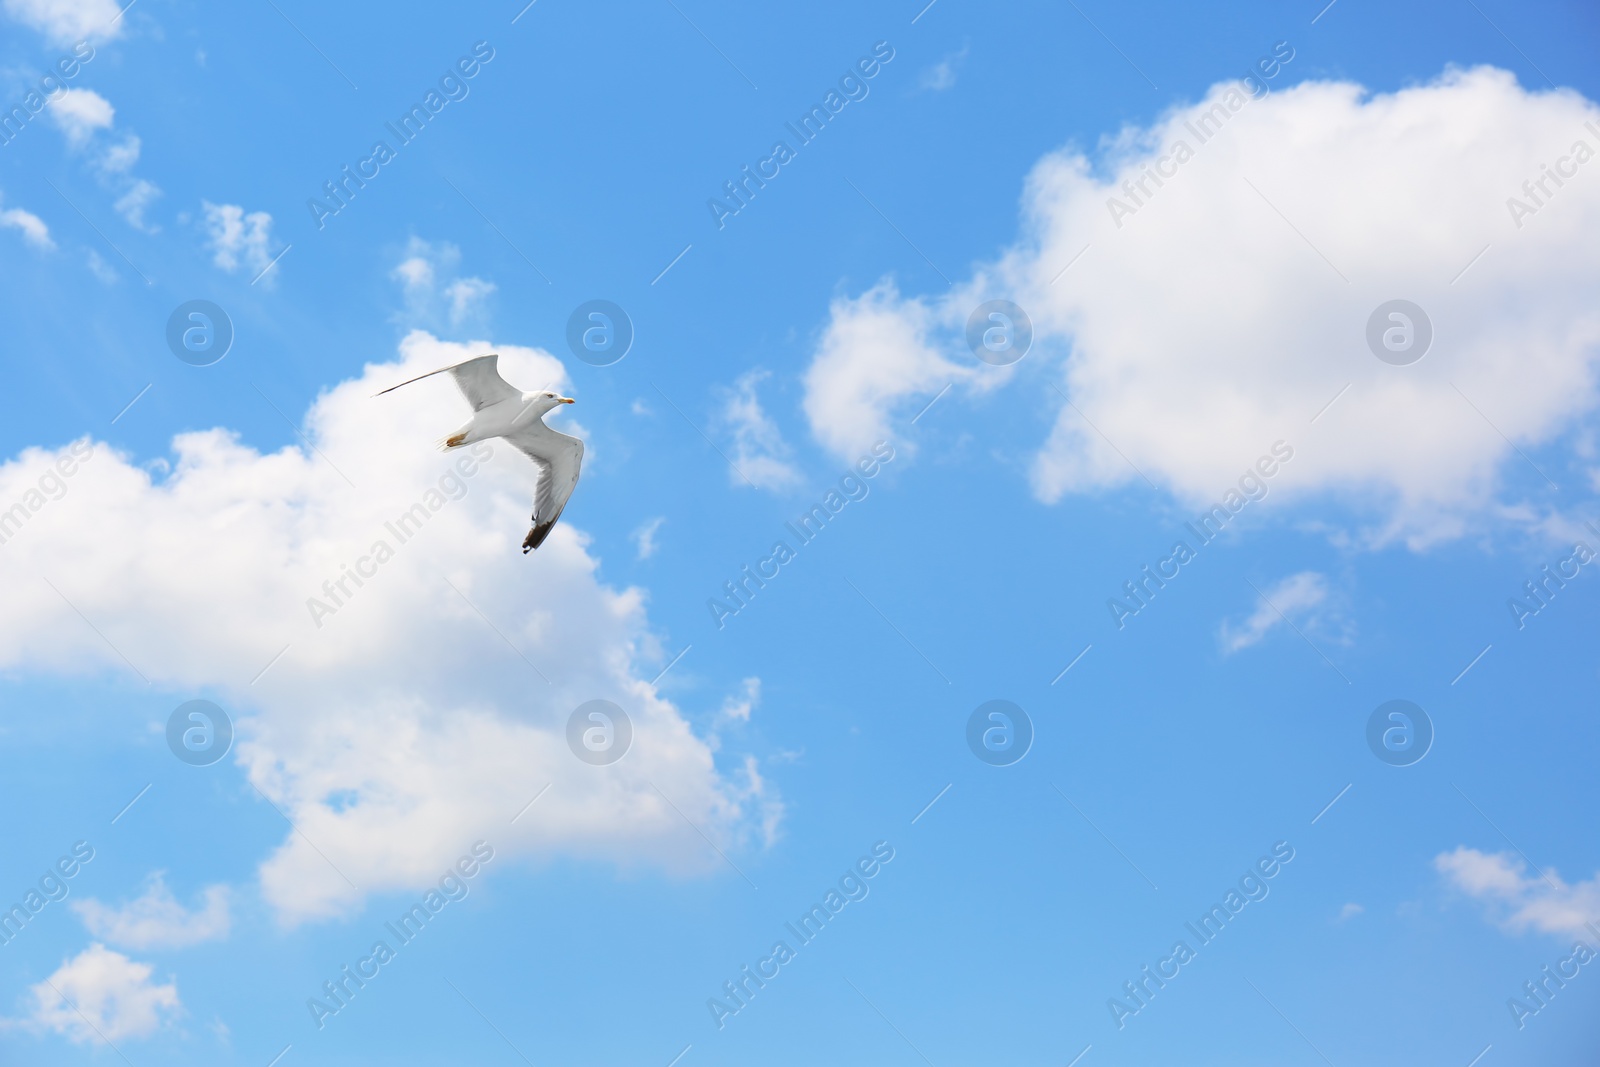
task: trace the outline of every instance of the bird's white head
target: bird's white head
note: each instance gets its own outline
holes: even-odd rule
[[[537,392],[524,394],[524,401],[532,415],[542,418],[548,412],[563,404],[576,404],[576,399],[565,397],[555,391],[543,390]]]

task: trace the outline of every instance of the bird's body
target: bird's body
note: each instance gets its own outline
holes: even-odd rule
[[[539,547],[551,531],[577,484],[584,450],[583,441],[552,429],[543,422],[543,416],[558,405],[576,402],[551,391],[521,392],[498,376],[497,353],[479,357],[414,378],[381,391],[377,396],[435,374],[449,372],[474,410],[470,421],[441,443],[446,451],[493,438],[504,438],[534,461],[538,474],[531,528],[523,543],[524,554]]]

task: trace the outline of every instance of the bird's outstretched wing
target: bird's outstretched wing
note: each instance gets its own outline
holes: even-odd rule
[[[521,393],[501,378],[497,369],[498,354],[489,354],[418,376],[381,391],[377,395],[382,395],[407,384],[441,373],[449,372],[475,412],[504,400],[520,398]]]
[[[538,471],[539,478],[535,493],[532,527],[523,543],[524,554],[539,547],[547,537],[566,505],[578,481],[584,449],[582,440],[555,431],[539,420],[528,427],[506,436],[508,441],[532,459]]]

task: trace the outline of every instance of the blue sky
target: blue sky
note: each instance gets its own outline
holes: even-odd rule
[[[218,10],[154,0],[2,0],[0,86],[12,123],[0,152],[0,294],[10,386],[0,397],[0,796],[11,815],[0,902],[24,909],[0,951],[0,1058],[15,1063],[815,1063],[1579,1065],[1600,1045],[1600,867],[1593,782],[1600,328],[1600,114],[1595,12],[1577,3],[1190,5],[827,5],[765,13],[701,3],[317,9],[281,0]],[[576,397],[552,422],[588,443],[581,483],[547,544],[521,555],[534,470],[502,441],[463,468],[433,447],[467,412],[443,377],[373,400],[402,379],[493,350],[512,384]],[[594,299],[620,306],[635,334],[624,359],[596,367],[568,347],[569,317]],[[235,335],[223,359],[197,367],[168,348],[168,319],[195,299],[221,307]],[[168,748],[168,719],[191,699],[220,706],[235,734],[222,758],[197,767]],[[623,708],[633,740],[614,763],[584,763],[566,741],[573,710],[596,698]],[[969,717],[992,699],[1020,706],[1034,735],[1023,757],[998,767],[968,747]],[[1022,308],[1033,339],[1019,360],[969,347],[968,317],[996,299]],[[1420,707],[1434,735],[1425,753],[1369,747],[1369,719],[1395,699]],[[384,140],[393,152],[333,215],[323,187]],[[1386,316],[1395,299],[1421,310],[1432,341],[1379,353],[1367,333],[1419,324]],[[437,110],[409,144],[387,129],[434,89]],[[734,214],[724,186],[749,166],[768,175]],[[383,540],[393,549],[336,599],[327,591]],[[344,967],[377,969],[342,1003],[323,989]],[[420,502],[430,517],[403,543],[385,526]],[[389,926],[420,903],[429,921],[407,942]],[[790,129],[816,105],[832,117],[809,142]],[[769,976],[743,1001],[725,991],[748,966]],[[1209,942],[1189,928],[1218,905],[1228,922]],[[790,929],[817,905],[830,917],[809,942]],[[817,506],[828,520],[809,542],[789,526]]]

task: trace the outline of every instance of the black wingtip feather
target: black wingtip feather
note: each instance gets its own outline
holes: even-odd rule
[[[531,528],[523,543],[523,553],[526,554],[532,550],[537,549],[545,540],[554,526],[554,522],[536,525]]]

